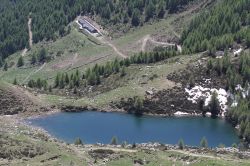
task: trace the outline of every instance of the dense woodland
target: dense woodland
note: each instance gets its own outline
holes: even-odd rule
[[[239,125],[239,136],[247,141],[246,142],[250,143],[250,93],[249,95],[250,89],[250,54],[244,54],[239,58],[239,62],[233,64],[231,61],[229,56],[225,52],[225,56],[221,59],[217,59],[213,61],[212,60],[208,61],[207,68],[207,72],[210,73],[212,69],[217,73],[219,77],[225,75],[227,79],[227,83],[224,88],[233,95],[229,99],[229,105],[231,105],[227,113],[226,118],[235,126]]]
[[[84,14],[99,15],[102,19],[104,24],[115,24],[119,23],[126,24],[130,24],[133,26],[138,26],[139,24],[149,20],[152,18],[162,18],[168,9],[171,12],[175,12],[182,6],[188,4],[188,2],[194,0],[119,0],[121,1],[113,0],[62,0],[58,1],[44,0],[1,0],[0,11],[0,56],[3,60],[9,55],[25,47],[28,47],[28,29],[27,24],[29,16],[32,20],[33,41],[36,43],[42,40],[52,40],[60,36],[67,34],[70,30],[67,26],[77,15]]]
[[[208,50],[212,52],[216,50],[223,50],[232,46],[235,41],[239,43],[243,43],[249,47],[250,45],[250,27],[249,29],[250,21],[250,0],[224,0],[208,11],[205,11],[194,19],[191,22],[187,30],[183,32],[181,41],[182,41],[184,48],[184,52],[189,53],[199,52]]]

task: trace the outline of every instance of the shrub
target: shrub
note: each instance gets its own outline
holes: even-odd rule
[[[118,144],[118,140],[116,136],[113,136],[111,140],[111,145],[117,145]]]
[[[80,138],[76,138],[75,142],[73,143],[76,145],[82,145],[83,143],[81,139]]]
[[[132,146],[132,148],[136,148],[136,143],[133,143]]]
[[[239,146],[235,143],[234,142],[231,146],[231,147],[236,148]]]
[[[208,147],[208,143],[206,138],[204,137],[203,137],[200,142],[200,146],[203,148],[207,148]]]

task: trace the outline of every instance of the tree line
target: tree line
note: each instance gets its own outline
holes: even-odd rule
[[[88,12],[93,14],[97,14],[100,15],[103,20],[104,23],[113,24],[129,24],[133,26],[137,26],[146,22],[153,18],[163,18],[166,12],[168,11],[171,13],[175,12],[182,6],[186,5],[191,1],[195,1],[193,0],[136,0],[138,1],[130,0],[123,0],[119,1],[109,0],[93,0],[89,5]],[[91,10],[91,6],[93,9],[95,10]]]
[[[74,72],[70,74],[66,72],[64,73],[57,73],[57,74],[54,80],[54,84],[52,88],[64,89],[65,88],[74,89],[74,90],[82,85],[86,86],[88,85],[92,86],[97,85],[101,83],[101,78],[108,78],[110,75],[119,73],[121,77],[123,77],[127,74],[125,68],[133,64],[146,64],[155,63],[175,56],[179,54],[178,53],[175,49],[171,48],[168,50],[157,52],[148,52],[150,53],[145,52],[141,52],[130,57],[125,59],[119,60],[116,58],[115,60],[106,62],[106,64],[102,65],[95,64],[92,68],[88,68],[82,75],[78,69]],[[31,79],[27,85],[31,88],[38,88],[40,89],[44,86],[38,86],[37,81],[32,80]],[[47,89],[47,85],[45,86],[46,88],[44,89]]]
[[[183,46],[183,52],[188,53],[200,52],[208,50],[224,50],[224,49],[232,46],[234,42],[243,43],[248,47],[250,47],[250,27],[249,29],[250,21],[250,10],[249,8],[250,4],[249,0],[224,0],[208,11],[205,11],[193,19],[187,29],[183,33],[181,39]]]

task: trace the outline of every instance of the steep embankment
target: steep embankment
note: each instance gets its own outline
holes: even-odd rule
[[[37,99],[34,95],[30,93],[26,90],[20,87],[5,83],[1,82],[0,87],[0,115],[11,115],[21,113],[29,113],[42,111],[46,111],[48,109],[44,107],[43,108],[44,104]]]

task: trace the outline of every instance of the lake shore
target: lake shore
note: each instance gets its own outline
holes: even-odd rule
[[[185,145],[184,149],[183,150],[179,149],[179,145],[168,144],[164,144],[156,142],[138,143],[134,144],[136,145],[130,144],[122,145],[120,144],[116,145],[104,144],[100,143],[90,144],[79,145],[69,144],[61,140],[56,138],[50,134],[44,129],[40,127],[35,126],[29,123],[23,119],[24,118],[17,115],[5,116],[7,115],[3,116],[0,116],[1,123],[5,123],[5,130],[1,132],[7,132],[11,134],[16,134],[14,133],[18,132],[18,128],[23,128],[27,131],[25,132],[20,132],[23,134],[27,134],[31,136],[32,137],[39,137],[39,139],[45,139],[46,141],[53,142],[66,146],[74,146],[80,148],[95,149],[120,149],[137,150],[141,150],[160,151],[158,150],[170,151],[174,150],[174,151],[178,150],[190,152],[198,154],[202,152],[203,153],[231,153],[241,155],[245,158],[249,158],[250,160],[250,153],[249,149],[241,150],[237,148],[229,147],[220,147],[201,148],[197,146],[191,146]]]

